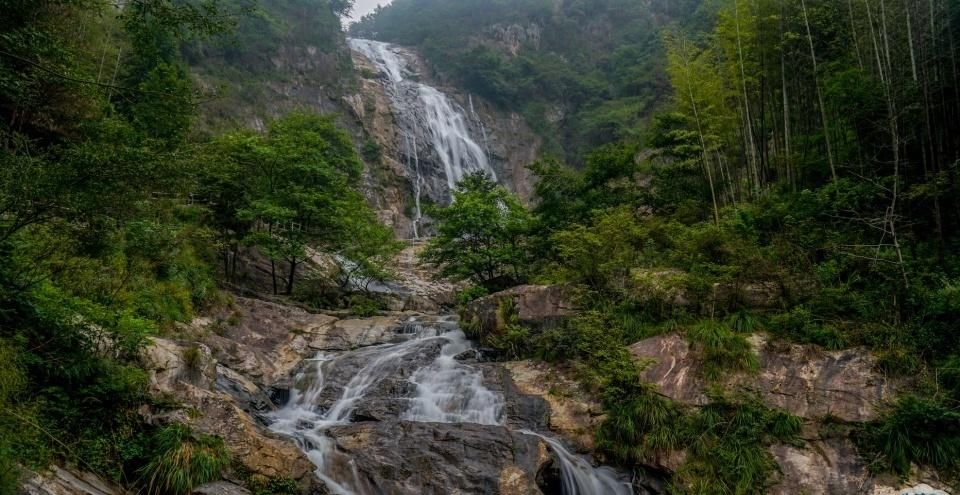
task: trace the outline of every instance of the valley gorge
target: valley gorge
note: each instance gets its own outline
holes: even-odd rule
[[[359,14],[356,0],[52,0],[7,4],[0,25],[0,495],[960,495],[960,4],[947,0],[393,0]]]

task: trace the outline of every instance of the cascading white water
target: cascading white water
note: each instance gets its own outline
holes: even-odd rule
[[[318,355],[313,361],[315,366],[297,376],[288,404],[272,415],[271,430],[293,437],[317,468],[316,473],[336,495],[354,495],[366,492],[353,464],[335,451],[333,440],[324,433],[331,427],[348,424],[354,410],[371,386],[396,372],[405,356],[417,351],[424,341],[437,337],[437,329],[433,327],[421,327],[412,335],[412,339],[400,344],[375,346],[346,353],[334,357],[324,354]],[[325,378],[330,368],[347,359],[367,362],[344,387],[340,396],[326,412],[322,413],[317,410],[317,405],[327,384]],[[344,471],[351,473],[344,479]],[[345,463],[350,469],[341,469]]]
[[[478,171],[486,172],[495,180],[497,176],[490,166],[486,155],[481,147],[470,137],[462,111],[454,106],[448,97],[435,88],[421,84],[419,87],[421,100],[434,150],[438,153],[445,168],[449,189],[453,190],[456,184],[467,174]]]
[[[484,386],[482,370],[455,359],[473,346],[451,318],[428,319],[411,318],[397,332],[398,338],[407,340],[394,344],[383,344],[335,354],[319,353],[296,377],[287,405],[271,415],[271,430],[293,437],[317,468],[316,472],[333,494],[341,495],[373,495],[378,492],[359,473],[353,460],[336,450],[335,441],[326,433],[330,428],[349,424],[355,411],[380,383],[398,376],[405,363],[419,364],[408,380],[416,386],[416,392],[399,419],[418,422],[451,423],[473,423],[487,425],[504,425],[504,396]],[[523,429],[521,433],[539,437],[555,452],[562,474],[564,495],[628,495],[632,493],[629,484],[620,481],[613,470],[605,467],[595,468],[587,460],[571,453],[555,438]],[[325,411],[320,410],[325,389],[336,386],[338,376],[346,384]],[[442,342],[439,353],[424,365],[422,359],[437,351],[436,345]]]
[[[413,184],[415,205],[414,234],[419,236],[419,225],[422,215],[420,204],[425,184],[434,201],[449,201],[453,190],[458,182],[468,174],[479,171],[487,174],[496,181],[497,176],[488,159],[489,152],[479,145],[471,135],[464,110],[445,94],[435,88],[413,80],[409,76],[409,65],[406,53],[398,47],[385,43],[361,39],[349,39],[351,48],[366,57],[390,83],[387,90],[403,139],[410,142],[404,143],[408,171],[413,178]],[[426,157],[434,157],[431,161],[443,170],[421,170],[421,165],[427,163]],[[474,119],[479,123],[486,144],[486,129],[473,112]],[[442,185],[427,180],[428,177],[442,179]]]
[[[473,423],[491,425],[502,424],[504,401],[502,395],[493,392],[483,385],[483,375],[479,371],[456,360],[456,356],[470,349],[470,344],[462,331],[456,330],[443,335],[449,340],[441,350],[441,353],[433,363],[420,369],[410,379],[417,387],[417,395],[410,410],[403,415],[403,419],[422,422],[459,423]]]
[[[594,467],[587,460],[568,451],[557,439],[528,430],[520,430],[521,433],[539,437],[553,450],[560,465],[563,491],[564,495],[632,495],[633,491],[630,484],[620,480],[612,469],[604,466]]]

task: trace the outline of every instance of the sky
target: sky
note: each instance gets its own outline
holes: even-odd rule
[[[352,22],[360,19],[362,16],[371,12],[375,9],[378,4],[386,6],[385,5],[389,4],[391,0],[356,0],[354,6],[353,11],[347,22]]]

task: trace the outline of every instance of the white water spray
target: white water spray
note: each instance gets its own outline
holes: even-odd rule
[[[504,400],[502,396],[493,392],[483,385],[483,376],[481,372],[456,360],[456,356],[472,348],[462,331],[457,330],[443,335],[449,342],[442,348],[441,353],[433,363],[420,369],[410,379],[417,387],[417,395],[410,410],[403,415],[403,419],[421,422],[462,423],[473,423],[489,425],[502,424],[503,418]]]
[[[594,467],[587,460],[568,451],[557,439],[527,430],[520,430],[521,433],[538,437],[550,446],[560,464],[563,491],[564,495],[632,495],[633,491],[630,484],[620,480],[612,469],[604,466]]]

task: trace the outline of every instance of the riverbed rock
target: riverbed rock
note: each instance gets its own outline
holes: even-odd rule
[[[113,484],[91,473],[70,468],[66,468],[54,465],[47,470],[30,476],[21,487],[20,495],[127,495],[128,492]]]
[[[270,477],[280,476],[294,478],[304,490],[318,488],[320,483],[313,474],[314,466],[296,445],[268,431],[239,406],[235,394],[247,394],[251,397],[263,397],[253,383],[218,365],[209,352],[198,351],[203,346],[155,338],[144,352],[143,361],[150,376],[151,392],[172,398],[179,404],[175,410],[154,410],[146,406],[140,411],[146,421],[157,424],[176,422],[187,424],[198,432],[222,438],[234,459],[250,473]],[[231,386],[242,391],[232,394],[216,389],[219,381],[231,382]],[[218,379],[218,372],[227,373]]]
[[[576,308],[572,301],[573,296],[571,287],[556,285],[522,285],[478,299],[469,303],[463,312],[463,320],[474,336],[481,337],[502,332],[507,324],[504,312],[510,308],[521,324],[536,329],[542,329],[574,315]]]
[[[232,304],[193,324],[207,331],[203,343],[210,347],[218,362],[245,376],[262,388],[288,376],[292,369],[312,353],[311,344],[329,333],[337,318],[323,314],[311,313],[297,307],[251,298],[235,297]]]
[[[548,428],[571,442],[581,451],[592,451],[594,447],[594,435],[602,419],[602,408],[598,401],[584,390],[577,382],[555,367],[546,363],[528,360],[504,363],[514,384],[521,393],[539,397],[548,404]]]
[[[312,333],[308,346],[312,351],[342,351],[395,341],[400,328],[406,316],[399,314],[387,316],[377,316],[366,318],[345,319],[336,321],[322,331]]]
[[[395,495],[415,493],[429,495],[500,493],[508,495],[532,495],[541,493],[536,484],[536,473],[549,458],[549,454],[538,438],[514,432],[500,426],[424,423],[402,421],[394,423],[359,423],[332,428],[328,433],[335,440],[337,451],[344,457],[332,461],[342,469],[352,469],[346,462],[347,458],[354,460],[357,475],[352,482],[372,493]],[[340,479],[351,479],[347,470]]]

